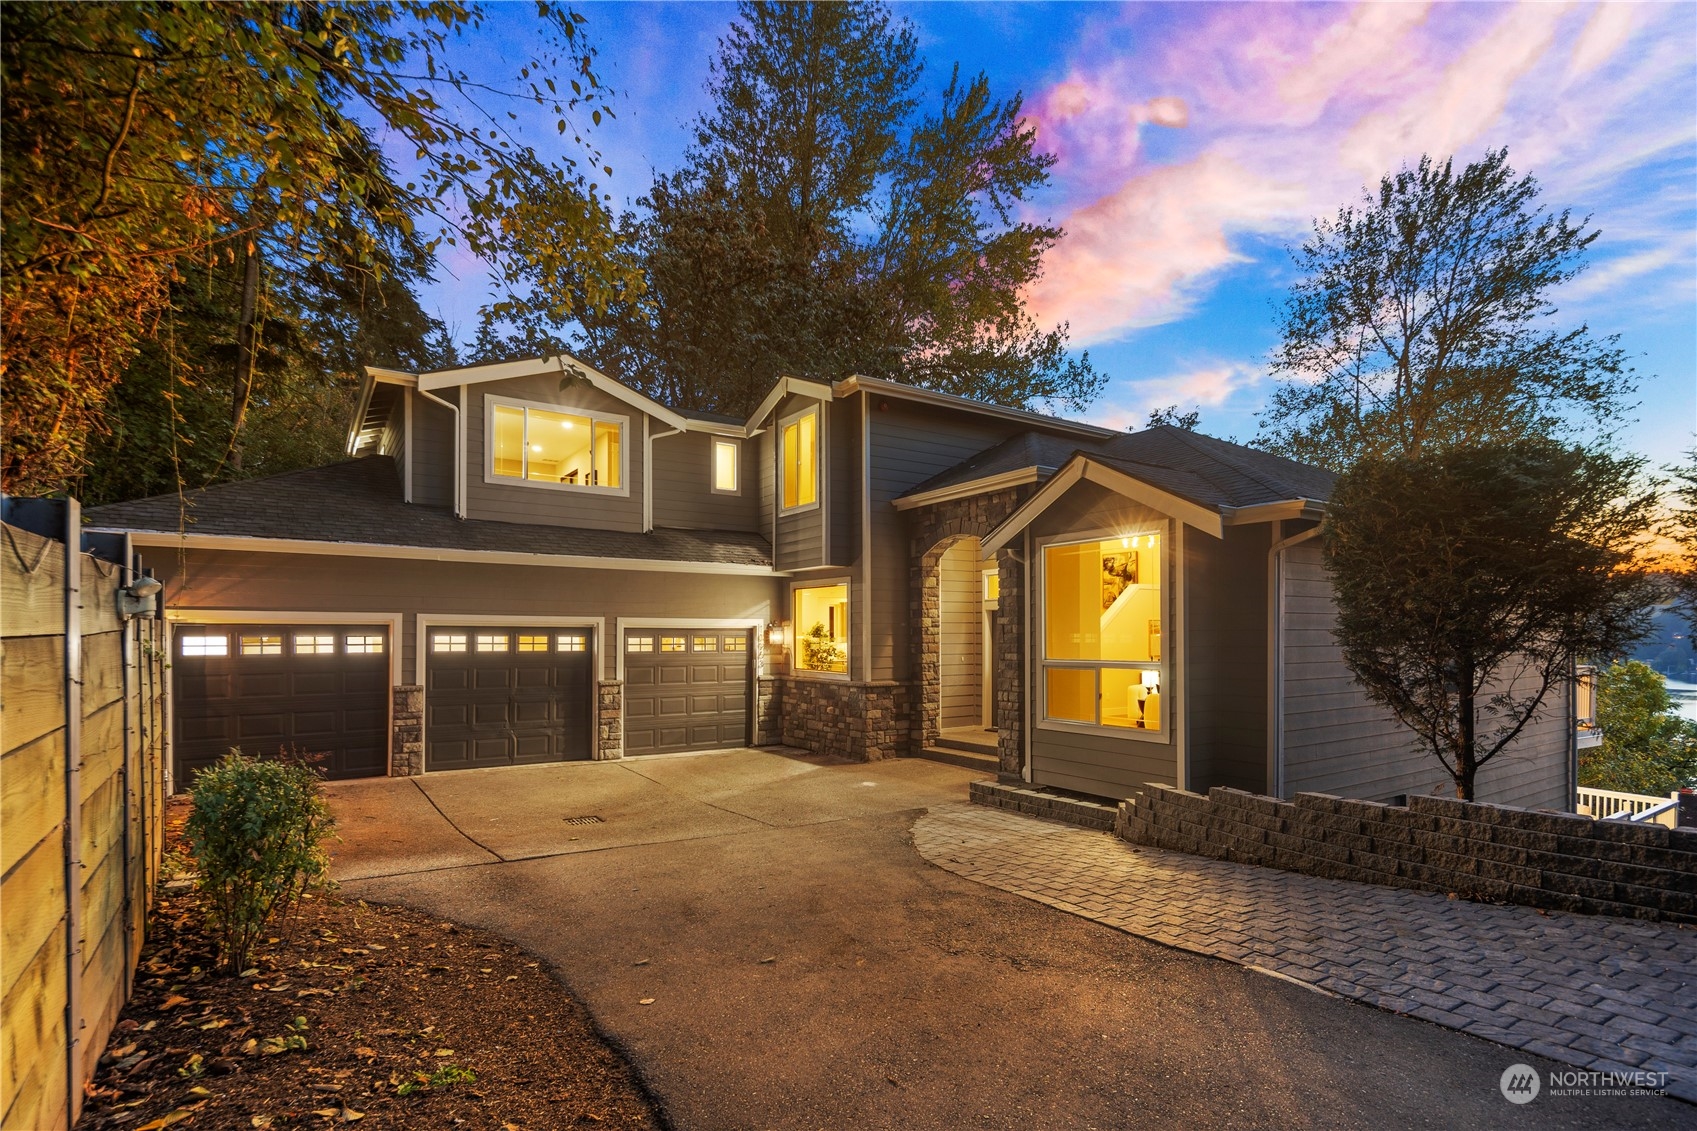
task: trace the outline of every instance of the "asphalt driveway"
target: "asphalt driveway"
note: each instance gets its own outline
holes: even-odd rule
[[[449,774],[337,784],[329,788],[342,830],[334,871],[349,896],[406,903],[505,934],[545,958],[629,1056],[677,1128],[1122,1128],[1184,1125],[1250,1127],[1623,1127],[1697,1124],[1697,1109],[1666,1099],[1543,1097],[1524,1107],[1508,1104],[1497,1087],[1504,1070],[1519,1060],[1548,1073],[1552,1063],[1412,1019],[1341,1001],[1225,962],[1176,951],[932,867],[915,852],[909,830],[923,811],[963,804],[970,771],[909,759],[864,766],[763,750]]]

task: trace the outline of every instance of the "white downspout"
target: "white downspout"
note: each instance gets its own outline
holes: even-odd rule
[[[454,509],[456,517],[465,519],[464,485],[465,481],[464,454],[464,424],[459,404],[449,402],[420,387],[417,391],[423,396],[449,409],[454,415],[455,424]],[[413,439],[409,436],[409,446]]]
[[[1268,671],[1269,749],[1268,787],[1272,796],[1284,798],[1284,723],[1283,700],[1284,672],[1283,632],[1284,618],[1284,591],[1282,583],[1282,555],[1285,550],[1318,536],[1322,528],[1318,525],[1298,534],[1273,542],[1268,553],[1270,642]]]
[[[644,460],[642,469],[643,483],[643,511],[642,528],[644,533],[651,532],[654,526],[653,517],[653,493],[652,489],[653,473],[653,441],[658,439],[680,434],[684,430],[675,428],[657,433],[650,434],[650,417],[644,414],[643,419],[644,443]]]

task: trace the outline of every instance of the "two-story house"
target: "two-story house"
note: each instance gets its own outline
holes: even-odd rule
[[[747,420],[673,410],[563,355],[416,374],[371,369],[348,433],[346,463],[88,511],[93,528],[127,533],[165,578],[173,665],[171,754],[177,785],[228,749],[327,751],[332,775],[410,774],[561,760],[619,758],[777,742],[861,760],[917,754],[952,731],[990,737],[1003,775],[1112,798],[1145,781],[1279,793],[1315,789],[1371,798],[1448,790],[1444,773],[1355,688],[1330,637],[1332,603],[1315,536],[1332,480],[1326,472],[1173,427],[1128,433],[857,376],[832,384],[782,379]],[[1570,704],[1562,704],[1482,776],[1485,799],[1566,808],[1574,790]]]

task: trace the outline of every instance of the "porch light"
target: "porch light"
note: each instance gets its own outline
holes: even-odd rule
[[[119,616],[125,619],[155,614],[157,605],[157,596],[163,588],[162,582],[152,576],[152,569],[147,569],[142,576],[117,592]]]
[[[770,647],[776,648],[784,646],[786,635],[785,626],[781,623],[773,622],[766,626],[765,635],[767,643]]]

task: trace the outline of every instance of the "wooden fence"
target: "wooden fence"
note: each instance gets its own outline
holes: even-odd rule
[[[85,537],[75,500],[7,500],[0,530],[0,914],[0,990],[3,994],[3,1029],[0,1033],[0,1129],[68,1128],[77,1119],[86,1085],[129,993],[162,858],[163,775],[166,721],[163,622],[150,615],[121,617],[118,592],[134,580],[136,563],[126,539]]]

